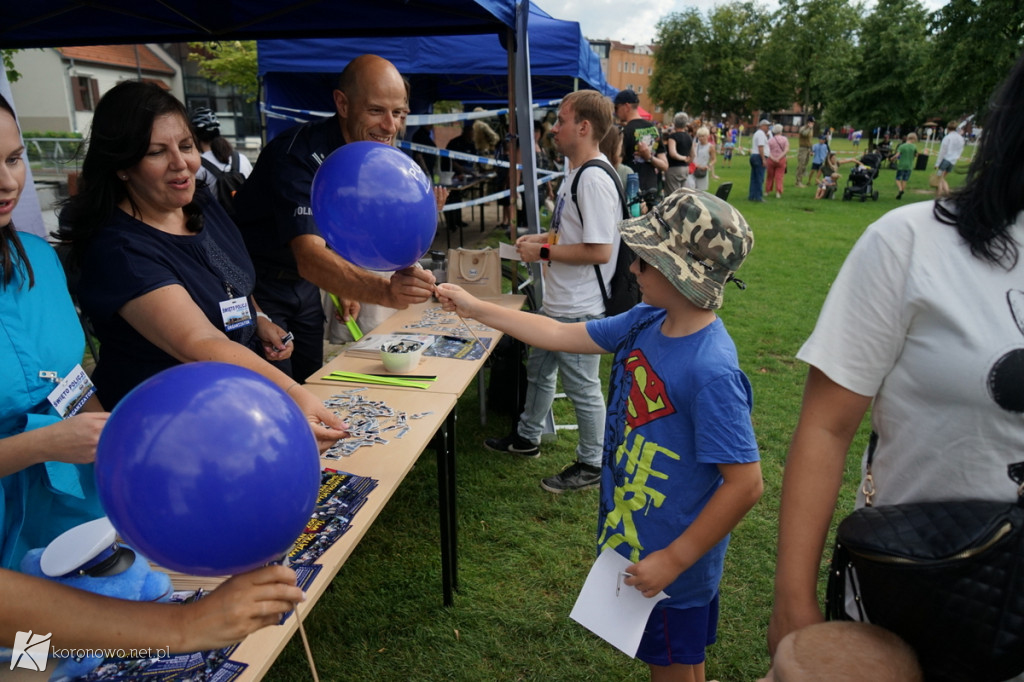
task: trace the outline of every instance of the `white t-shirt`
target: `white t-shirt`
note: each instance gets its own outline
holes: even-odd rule
[[[876,490],[875,505],[916,501],[976,498],[1015,501],[1016,488],[1007,475],[1007,465],[1024,459],[1024,247],[1016,268],[1010,271],[973,256],[954,228],[936,221],[932,215],[933,201],[897,208],[869,227],[851,251],[829,293],[811,337],[796,356],[824,372],[831,380],[860,395],[875,397],[871,420],[880,439],[872,467]],[[1010,232],[1018,244],[1024,246],[1024,223],[1020,216]]]
[[[963,136],[958,132],[954,130],[947,133],[941,142],[938,157],[938,162],[944,161],[948,160],[951,164],[955,164],[962,154],[965,144]]]
[[[768,154],[768,137],[766,132],[760,128],[753,134],[751,150],[751,154],[761,154],[760,147],[763,147],[764,155],[766,158]]]
[[[216,167],[222,171],[226,171],[231,170],[231,158],[227,164],[222,164],[214,154],[211,149],[202,153],[202,157],[210,162]],[[200,166],[200,170],[197,173],[197,179],[204,179],[212,194],[216,184],[216,179],[215,175],[207,170],[204,166]],[[252,170],[252,165],[248,158],[243,154],[239,153],[239,169],[243,176],[248,178]]]
[[[570,171],[560,187],[552,220],[552,231],[557,231],[557,244],[613,244],[610,261],[600,266],[607,290],[614,271],[619,242],[617,224],[622,214],[618,191],[611,177],[600,168],[588,168],[581,177],[577,188],[578,210],[572,199],[571,185],[579,169]],[[604,304],[593,265],[574,265],[558,262],[543,262],[541,267],[544,285],[543,310],[545,314],[557,317],[575,317],[604,314]],[[607,159],[602,153],[599,158],[607,163]],[[581,224],[580,214],[585,218]]]

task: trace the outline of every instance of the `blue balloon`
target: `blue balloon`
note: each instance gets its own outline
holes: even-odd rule
[[[98,442],[95,466],[97,488],[102,505],[122,538],[147,558],[167,568],[193,575],[214,576],[243,572],[279,559],[300,535],[312,513],[319,489],[320,465],[318,449],[307,418],[283,390],[249,369],[217,362],[197,362],[176,366],[157,374],[131,391],[112,411]]]
[[[430,180],[411,158],[396,148],[376,142],[355,142],[343,145],[328,156],[314,176],[311,192],[311,209],[321,234],[329,246],[345,259],[363,268],[387,271],[398,270],[415,264],[430,248],[436,231],[437,209]]]

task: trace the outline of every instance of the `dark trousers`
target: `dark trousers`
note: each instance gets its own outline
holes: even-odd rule
[[[765,167],[761,155],[757,154],[751,154],[749,160],[751,168],[750,181],[750,186],[748,195],[748,199],[753,200],[759,200],[763,199],[763,193],[765,177]]]
[[[324,316],[319,289],[307,281],[299,279],[278,279],[258,276],[254,296],[261,309],[278,325],[294,334],[294,349],[290,359],[270,363],[301,383],[323,366]]]

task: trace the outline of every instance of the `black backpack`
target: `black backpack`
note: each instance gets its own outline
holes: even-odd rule
[[[599,265],[595,264],[594,267],[605,305],[605,314],[610,317],[627,311],[640,302],[642,296],[634,276],[629,270],[634,254],[620,237],[618,253],[615,263],[615,269],[610,282],[611,294],[606,289]],[[599,159],[593,159],[584,163],[576,174],[570,188],[572,198],[582,221],[583,217],[578,204],[577,190],[580,176],[587,167],[598,167],[605,171],[612,179],[619,195],[623,219],[630,219],[628,204],[617,172],[606,162]]]
[[[231,160],[231,168],[227,171],[223,171],[205,157],[201,159],[203,167],[215,177],[216,181],[214,188],[215,197],[230,217],[234,218],[236,214],[232,198],[245,181],[245,177],[239,170],[240,165],[239,152],[234,150]]]

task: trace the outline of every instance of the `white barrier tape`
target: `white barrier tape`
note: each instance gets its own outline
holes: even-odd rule
[[[406,125],[413,126],[447,124],[471,120],[492,118],[501,115],[508,115],[510,110],[506,107],[492,110],[465,112],[456,112],[441,114],[409,114],[406,119]],[[334,111],[324,111],[299,109],[275,105],[268,107],[265,102],[261,102],[261,110],[269,117],[300,122],[307,122],[313,118],[326,118],[334,115]],[[561,103],[562,99],[557,99],[531,103],[531,109],[556,107]],[[288,116],[293,113],[298,116]]]

